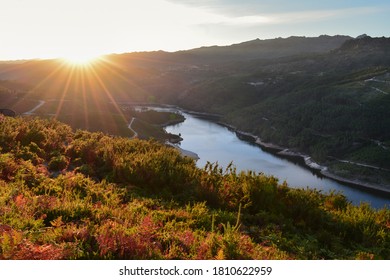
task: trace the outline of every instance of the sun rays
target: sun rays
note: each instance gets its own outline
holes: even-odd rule
[[[77,67],[87,67],[91,66],[94,62],[97,62],[100,58],[99,56],[80,54],[73,54],[75,55],[70,55],[62,58],[63,61],[67,64]]]
[[[126,129],[128,124],[128,118],[118,102],[137,102],[143,94],[146,101],[148,94],[147,90],[132,77],[133,73],[129,74],[128,69],[110,60],[110,55],[98,58],[74,60],[66,59],[57,59],[32,62],[31,69],[30,84],[36,85],[28,91],[23,99],[31,101],[31,105],[25,109],[26,112],[36,105],[39,100],[44,100],[45,104],[38,108],[33,115],[39,115],[45,117],[52,117],[78,128],[93,130],[98,130],[112,134]],[[138,96],[137,100],[131,97]]]
[[[102,70],[102,66],[108,63],[97,59],[86,58],[84,59],[72,59],[65,62],[70,68],[68,71],[68,79],[65,85],[55,117],[59,118],[70,111],[72,112],[68,117],[79,123],[77,125],[83,128],[92,129],[100,125],[100,130],[108,132],[119,130],[113,126],[119,125],[114,121],[108,123],[112,123],[112,127],[105,127],[105,124],[108,119],[114,119],[114,116],[119,116],[120,121],[124,124],[127,124],[128,120],[118,105],[114,97],[115,94],[109,86],[111,79],[116,79],[116,77],[105,75]],[[65,108],[64,99],[71,97],[73,108]]]

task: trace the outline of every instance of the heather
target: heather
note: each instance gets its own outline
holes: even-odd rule
[[[237,172],[233,164],[224,169],[211,162],[203,168],[196,167],[194,160],[183,156],[176,150],[159,142],[111,136],[103,133],[80,130],[72,130],[69,126],[54,120],[34,118],[20,118],[0,117],[0,259],[390,259],[390,211],[386,208],[377,210],[364,203],[355,207],[343,195],[336,193],[325,194],[309,188],[294,189],[273,177],[251,171]]]

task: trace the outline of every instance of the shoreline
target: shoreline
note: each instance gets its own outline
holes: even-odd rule
[[[312,159],[309,155],[298,152],[291,151],[289,148],[284,147],[271,143],[263,142],[258,136],[245,132],[241,131],[230,125],[222,122],[218,122],[219,124],[228,128],[235,132],[242,140],[250,142],[255,144],[269,152],[275,155],[280,156],[287,159],[294,159],[298,161],[298,163],[324,177],[331,179],[340,183],[346,184],[352,187],[366,190],[375,192],[379,192],[386,195],[390,195],[390,187],[383,185],[365,182],[363,181],[350,179],[334,174],[330,172],[327,166],[321,165],[314,161]]]
[[[194,152],[187,150],[183,149],[177,145],[171,142],[167,141],[165,144],[172,147],[176,149],[180,152],[182,156],[191,158],[195,160],[196,161],[200,159],[198,155]]]
[[[179,146],[177,145],[183,140],[179,135],[175,135],[179,138],[171,138],[165,139],[165,145],[167,145],[176,149],[180,152],[183,157],[187,157],[191,158],[196,161],[201,158],[194,152],[187,150],[183,149]],[[161,124],[156,125],[159,126],[163,128],[167,136],[172,135],[172,134],[166,132],[165,129],[166,126],[175,125],[185,121],[185,117],[183,115],[183,119],[177,120],[171,120]],[[166,105],[158,106],[160,105],[141,104],[143,105],[137,104],[138,105],[133,104],[132,105],[128,105],[133,107],[138,106],[153,107],[153,106],[157,107],[172,108],[182,111],[181,108],[176,107],[171,105]],[[127,127],[132,131],[134,135],[129,139],[133,139],[138,137],[138,132],[132,128],[133,121],[137,119],[134,116]]]
[[[309,155],[298,152],[292,151],[289,148],[280,146],[272,143],[263,142],[260,137],[247,132],[242,131],[231,125],[218,120],[222,115],[212,114],[205,112],[197,112],[181,108],[175,105],[165,104],[142,104],[148,106],[162,107],[175,109],[195,116],[201,118],[203,118],[216,123],[236,133],[237,137],[244,141],[249,142],[258,146],[264,150],[272,154],[295,162],[303,167],[307,168],[318,175],[347,185],[354,188],[379,193],[390,196],[390,186],[381,185],[362,181],[345,178],[330,172],[327,167],[319,164],[312,160],[312,159]]]

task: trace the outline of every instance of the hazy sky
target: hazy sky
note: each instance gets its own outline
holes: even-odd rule
[[[383,36],[390,37],[390,0],[325,0],[321,1],[309,0],[131,0],[0,0],[0,60],[76,56],[91,56],[108,53],[119,53],[146,50],[164,50],[171,51],[211,45],[227,45],[258,38],[263,39],[281,37],[288,37],[292,35],[305,36],[317,36],[323,34],[334,35],[338,34],[356,36],[365,33],[371,36]]]

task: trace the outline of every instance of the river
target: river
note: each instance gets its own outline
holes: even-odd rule
[[[390,205],[390,197],[370,191],[367,191],[346,185],[319,175],[311,170],[297,163],[275,155],[265,151],[259,146],[249,142],[241,140],[237,137],[236,133],[223,126],[208,120],[200,118],[190,114],[179,111],[185,116],[186,120],[181,123],[169,126],[165,128],[168,133],[180,134],[183,139],[180,145],[181,148],[195,153],[200,157],[196,164],[202,168],[208,161],[213,163],[218,162],[219,166],[226,167],[231,161],[238,170],[251,170],[274,176],[278,178],[280,182],[286,181],[290,187],[308,187],[318,189],[325,193],[334,190],[337,192],[342,192],[353,204],[357,205],[363,202],[368,202],[375,208],[381,208],[386,205]],[[157,108],[153,108],[157,110],[173,110],[175,109]]]

